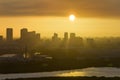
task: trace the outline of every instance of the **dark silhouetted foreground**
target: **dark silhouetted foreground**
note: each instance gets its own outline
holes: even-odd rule
[[[5,79],[8,80],[120,80],[120,78],[118,77],[111,78],[99,77],[101,78],[95,77],[52,77],[50,78],[36,78],[28,79],[30,78],[26,79],[21,79],[23,78],[19,79]]]

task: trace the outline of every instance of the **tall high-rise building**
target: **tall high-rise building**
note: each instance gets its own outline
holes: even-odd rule
[[[54,33],[54,37],[53,35],[52,40],[56,41],[57,39],[58,41],[58,34],[56,33]]]
[[[75,39],[76,35],[75,33],[70,33],[70,39]]]
[[[67,41],[68,39],[68,32],[65,32],[64,35],[64,40]]]
[[[13,29],[11,28],[7,28],[6,31],[6,37],[7,41],[12,41],[13,39]]]
[[[23,28],[22,30],[21,28],[21,35],[20,35],[22,40],[26,39],[27,37],[28,32],[27,28]]]

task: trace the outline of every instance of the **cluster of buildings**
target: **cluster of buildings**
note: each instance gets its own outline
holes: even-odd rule
[[[81,40],[83,39],[81,37],[77,37],[75,33],[70,33],[70,37],[67,31],[66,33],[65,31],[64,36],[63,40],[65,41],[72,40],[82,39]],[[53,37],[52,35],[52,40],[55,41],[61,39],[59,38],[57,33],[54,33]]]
[[[35,32],[36,31],[27,32],[29,31],[25,28],[21,29],[21,35],[20,39],[23,40],[29,40],[27,39],[32,40],[34,39],[35,40],[40,40],[40,34]]]
[[[39,33],[37,33],[34,31],[29,32],[27,28],[23,28],[22,30],[21,28],[20,35],[20,40],[24,40],[28,39],[32,40],[30,39],[36,39],[40,40],[40,38],[41,38]],[[13,41],[14,40],[13,35],[13,29],[11,28],[7,28],[6,31],[6,41]],[[61,38],[58,38],[58,34],[57,33],[53,33],[55,34],[52,36],[52,40],[57,40]],[[69,40],[69,36],[68,32],[65,32],[64,35],[64,40],[67,40],[65,41]],[[70,33],[70,38],[71,40],[77,38],[75,33]],[[2,35],[0,35],[0,41],[4,40],[4,39]]]
[[[7,28],[6,31],[6,37],[4,40],[3,36],[0,36],[0,51],[11,51],[12,49],[12,52],[21,52],[21,51],[25,52],[25,49],[28,48],[29,50],[30,51],[36,48],[36,47],[43,48],[43,47],[49,49],[54,48],[52,49],[61,48],[65,49],[67,48],[72,49],[70,48],[74,49],[74,48],[76,49],[84,46],[85,45],[84,42],[83,38],[78,36],[77,37],[75,33],[70,33],[70,34],[67,32],[64,33],[64,37],[63,39],[59,38],[58,34],[56,33],[53,34],[52,39],[46,39],[48,40],[41,39],[41,35],[40,34],[35,32],[36,31],[28,31],[28,29],[26,28],[21,29],[20,32],[20,38],[15,40],[14,41],[13,33],[13,29],[11,28]],[[94,45],[94,39],[88,38],[89,39],[85,39],[87,40],[87,44]]]
[[[52,43],[56,45],[62,41],[65,43],[69,42],[70,46],[74,46],[72,47],[77,46],[78,46],[78,47],[82,45],[83,45],[83,38],[82,38],[78,36],[77,37],[75,33],[70,33],[70,34],[67,32],[64,33],[64,38],[61,40],[59,37],[57,33],[54,33],[53,37],[52,35],[52,40],[50,40],[54,42]],[[21,44],[26,44],[26,43],[34,45],[35,43],[39,43],[41,39],[41,35],[40,34],[35,32],[36,31],[31,31],[29,32],[27,28],[24,28],[20,30],[20,38],[17,40],[19,40]],[[6,31],[6,39],[4,40],[3,36],[0,35],[0,43],[3,41],[5,41],[9,43],[14,41],[13,34],[13,29],[11,28],[7,28]],[[89,38],[88,37],[87,42],[93,44],[94,42],[94,40]],[[51,44],[50,42],[49,44]],[[41,42],[42,44],[42,41]]]
[[[26,42],[30,41],[33,42],[37,40],[38,42],[41,38],[41,37],[39,33],[37,33],[34,31],[29,32],[27,28],[23,28],[22,30],[21,28],[20,35],[20,39],[18,40],[24,41],[28,41]],[[72,42],[81,41],[82,41],[82,38],[81,37],[77,37],[75,33],[70,33],[70,36],[67,31],[66,33],[65,31],[63,41],[68,41],[68,40]],[[13,29],[11,28],[7,28],[6,31],[6,39],[5,40],[9,42],[14,40],[13,35]],[[52,35],[52,41],[57,41],[61,39],[59,38],[57,33],[54,33],[53,37]],[[3,36],[0,35],[0,41],[3,41],[4,40]],[[90,39],[91,40],[87,40],[91,42],[94,40]]]
[[[11,28],[7,28],[6,31],[6,37],[4,40],[3,36],[0,36],[0,54],[11,53],[21,53],[25,52],[25,47],[27,46],[28,47],[29,45],[29,51],[31,49],[32,50],[33,46],[34,48],[36,44],[38,44],[36,43],[40,41],[40,34],[35,32],[36,31],[31,31],[29,32],[27,28],[24,28],[20,30],[20,38],[18,39],[14,39],[13,34],[13,29]]]
[[[35,32],[35,31],[28,32],[28,29],[27,28],[23,28],[22,30],[21,28],[20,36],[20,40],[34,39],[38,39],[39,41],[40,37],[40,34]],[[14,40],[13,35],[13,29],[11,28],[7,28],[6,31],[6,41],[13,41]],[[5,40],[2,38],[4,37],[0,35],[0,41]]]

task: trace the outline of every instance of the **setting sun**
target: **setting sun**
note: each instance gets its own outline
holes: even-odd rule
[[[75,19],[75,15],[71,14],[69,17],[69,19],[70,21],[74,21]]]

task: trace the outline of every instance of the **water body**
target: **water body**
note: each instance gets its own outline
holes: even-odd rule
[[[71,70],[60,71],[48,72],[44,72],[30,73],[26,73],[12,74],[0,74],[0,80],[9,79],[25,78],[33,78],[48,77],[76,77],[81,76],[79,77],[89,76],[87,77],[95,76],[99,77],[103,76],[108,77],[117,77],[115,76],[120,77],[120,68],[116,68],[108,67],[98,68],[92,67],[90,68],[81,69]]]

